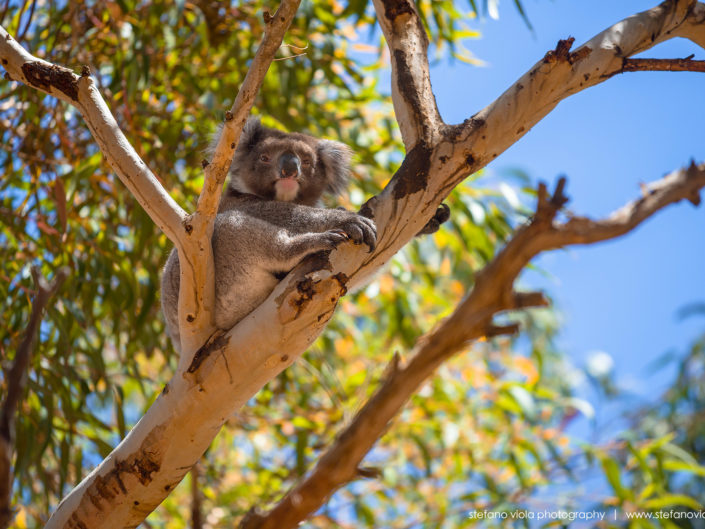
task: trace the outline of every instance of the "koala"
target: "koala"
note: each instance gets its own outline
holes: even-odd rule
[[[330,209],[319,206],[323,193],[338,194],[344,189],[348,178],[352,151],[342,143],[319,139],[300,133],[288,133],[265,127],[256,119],[250,119],[244,127],[230,169],[230,177],[215,220],[212,241],[215,270],[215,323],[218,329],[228,330],[264,301],[282,278],[308,255],[332,249],[347,240],[367,245],[372,252],[376,244],[376,226],[370,218],[342,209]],[[167,331],[176,349],[181,351],[178,318],[178,300],[180,277],[178,253],[174,248],[167,260],[162,277],[162,307],[167,325]]]

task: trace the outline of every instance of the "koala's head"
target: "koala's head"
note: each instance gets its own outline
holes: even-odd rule
[[[257,118],[250,118],[243,129],[230,170],[231,176],[227,189],[256,195],[271,200],[288,201],[306,205],[316,205],[324,193],[339,194],[344,188],[350,172],[349,166],[352,153],[351,149],[339,142],[318,139],[301,133],[287,133],[263,126]]]

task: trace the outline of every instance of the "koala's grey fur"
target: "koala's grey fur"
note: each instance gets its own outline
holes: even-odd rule
[[[306,256],[324,250],[330,250],[349,238],[357,244],[364,243],[372,250],[376,243],[376,228],[373,221],[360,215],[340,209],[328,209],[317,206],[323,193],[336,194],[343,190],[348,179],[351,150],[343,144],[298,133],[286,133],[262,126],[258,119],[250,119],[243,129],[230,170],[230,179],[220,204],[212,240],[215,269],[215,324],[220,329],[229,329],[266,299],[278,282]],[[179,265],[178,254],[174,248],[167,261],[162,278],[162,307],[167,323],[167,330],[176,349],[181,351],[178,319]]]

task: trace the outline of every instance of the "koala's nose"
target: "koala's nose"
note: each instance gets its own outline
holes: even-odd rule
[[[282,177],[295,177],[299,173],[300,167],[300,162],[299,158],[295,155],[291,153],[284,153],[280,158],[280,172]]]

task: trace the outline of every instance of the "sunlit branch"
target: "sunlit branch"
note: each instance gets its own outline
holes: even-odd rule
[[[565,179],[560,180],[554,193],[548,196],[545,186],[541,186],[535,215],[527,225],[520,229],[487,266],[477,274],[475,286],[467,298],[429,334],[419,339],[416,346],[408,355],[410,359],[405,365],[396,354],[387,369],[383,382],[351,422],[338,435],[334,443],[322,456],[309,474],[266,513],[251,512],[240,524],[240,529],[292,529],[323,505],[338,488],[359,477],[358,468],[364,457],[389,427],[390,422],[398,414],[409,399],[441,364],[479,338],[516,333],[518,324],[496,325],[491,322],[496,313],[520,307],[545,306],[548,302],[539,292],[519,293],[513,291],[514,281],[525,266],[541,252],[573,244],[587,244],[620,236],[628,232],[665,206],[685,199],[698,204],[700,191],[705,185],[705,163],[678,170],[651,185],[646,195],[626,205],[605,219],[597,221],[576,217],[562,223],[556,221],[556,214],[569,201],[564,194]]]

